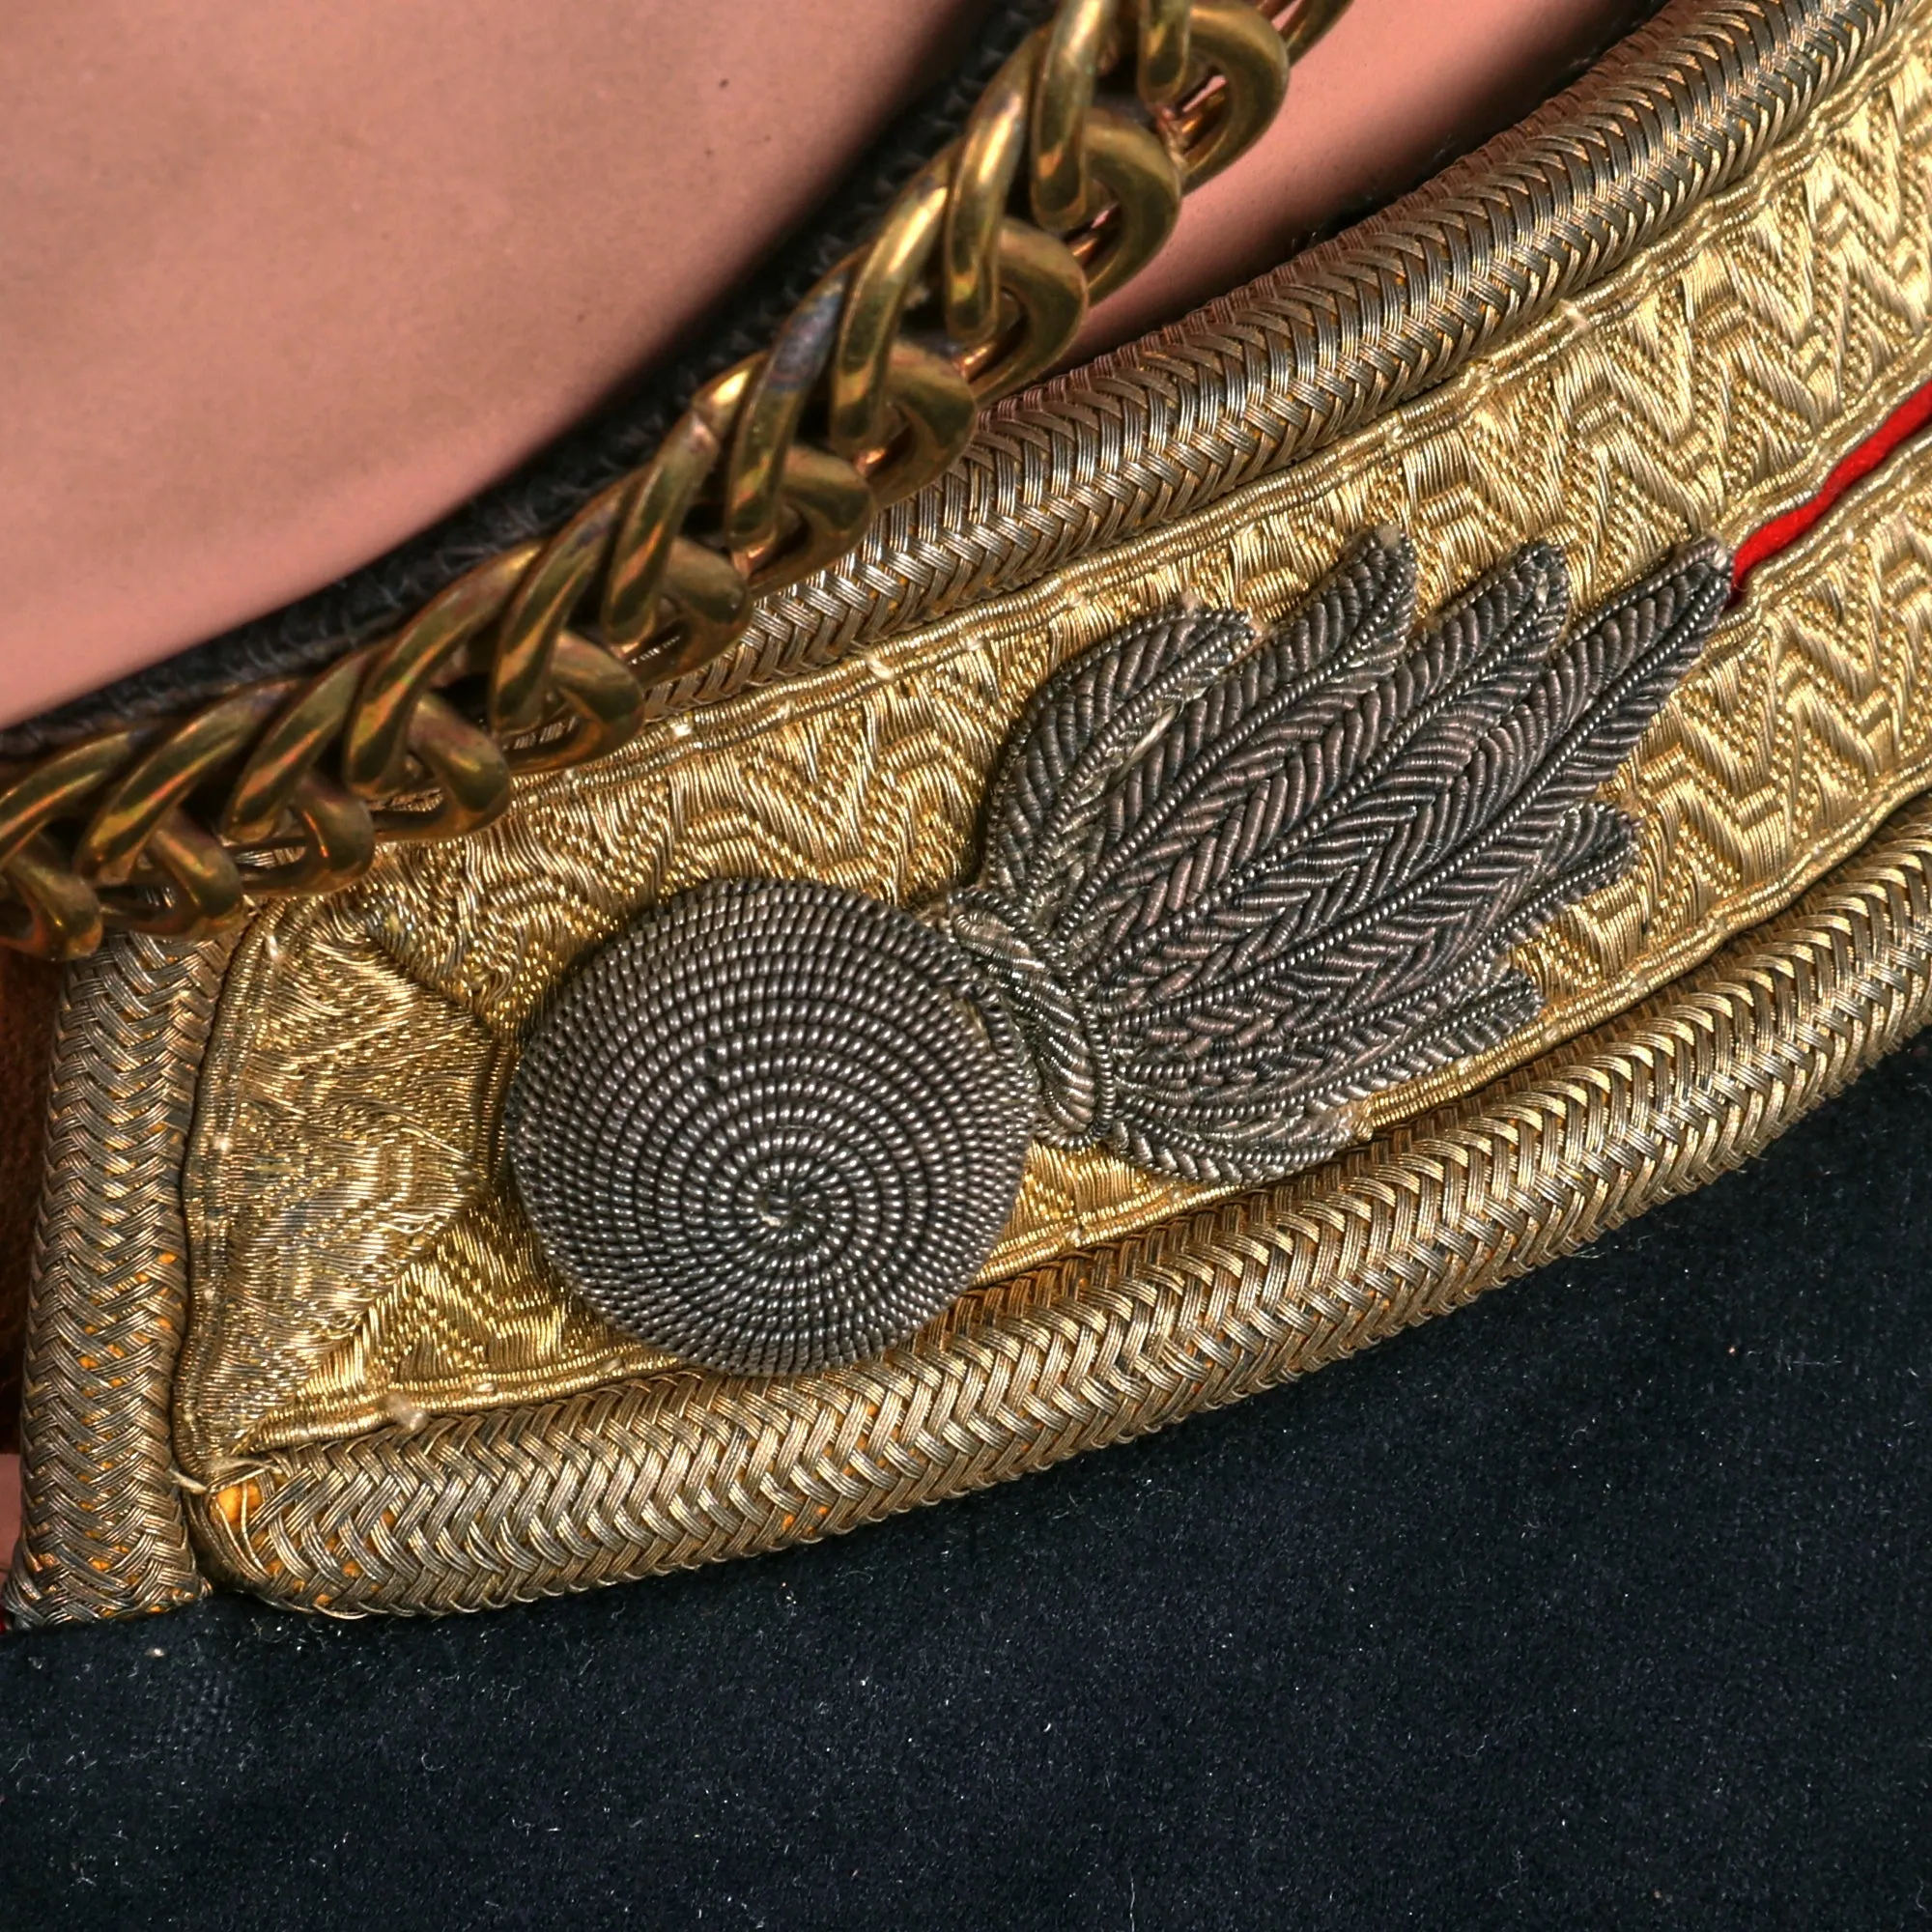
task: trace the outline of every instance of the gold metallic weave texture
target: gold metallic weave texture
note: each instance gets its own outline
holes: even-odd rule
[[[1008,521],[946,485],[893,516],[874,557],[911,531],[972,515],[958,554],[889,611],[859,569],[808,659],[868,636],[866,655],[653,727],[604,766],[541,781],[502,825],[452,847],[386,855],[362,888],[257,920],[228,974],[185,1176],[196,1305],[175,1420],[194,1538],[213,1573],[277,1600],[333,1611],[471,1607],[797,1541],[1001,1478],[1265,1385],[1452,1302],[1741,1157],[1923,1016],[1927,826],[1907,814],[1885,845],[1631,1015],[1606,1017],[1787,899],[1924,778],[1925,461],[1899,463],[1757,581],[1617,794],[1643,820],[1646,857],[1627,902],[1605,898],[1524,956],[1551,997],[1545,1045],[1595,1023],[1598,1032],[1472,1098],[1410,1089],[1400,1104],[1437,1112],[1288,1187],[1174,1214],[1186,1197],[1092,1156],[1037,1155],[1000,1271],[905,1350],[837,1375],[741,1384],[621,1353],[546,1283],[495,1176],[497,1100],[521,1030],[568,960],[650,898],[723,870],[794,871],[906,901],[950,883],[965,862],[984,771],[1013,714],[1052,666],[1131,615],[1187,590],[1265,612],[1286,607],[1364,523],[1406,523],[1425,562],[1425,604],[1532,535],[1563,545],[1584,602],[1615,587],[1684,534],[1737,535],[1795,499],[1927,374],[1927,23],[1878,0],[1680,6],[1577,92],[1371,226],[1347,307],[1321,255],[1300,308],[1292,269],[1263,285],[1274,327],[1231,302],[1065,385],[996,423],[1039,497]],[[49,1474],[43,1552],[117,1526],[129,1502],[100,1464],[155,1445],[131,1432]],[[137,1028],[163,968],[114,943]],[[1077,547],[1203,502],[1187,520],[1044,572]],[[128,1431],[168,1366],[154,1350],[116,1398]],[[23,1622],[104,1613],[103,1592],[23,1603]],[[907,613],[967,602],[1000,581],[1029,585],[909,633]],[[298,1225],[316,1256],[282,1285],[268,1264]],[[1435,384],[1481,342],[1485,359],[1367,428],[1365,418]],[[99,1283],[56,1284],[71,1329]],[[338,1037],[352,1014],[372,1037],[359,1058]],[[374,1079],[385,1041],[411,1080]],[[1639,260],[1577,295],[1643,239]],[[1401,238],[1457,233],[1445,255]]]
[[[1556,540],[1575,563],[1578,605],[1607,596],[1684,537],[1710,528],[1732,541],[1814,486],[1833,460],[1932,372],[1931,63],[1915,25],[1875,61],[1866,86],[1824,106],[1802,135],[1643,258],[1435,392],[1276,479],[810,681],[741,701],[532,795],[511,822],[457,850],[403,855],[339,900],[269,912],[242,944],[209,1060],[185,1189],[201,1295],[178,1399],[182,1455],[202,1481],[237,1456],[381,1427],[393,1412],[540,1403],[665,1365],[590,1316],[544,1267],[491,1144],[499,1094],[525,1027],[569,962],[652,900],[722,872],[809,876],[908,902],[953,885],[968,863],[987,768],[1011,720],[1055,661],[1183,589],[1274,613],[1326,570],[1356,529],[1394,521],[1415,533],[1429,602],[1533,536]],[[1611,791],[1645,831],[1632,876],[1564,916],[1521,955],[1548,997],[1543,1020],[1500,1050],[1372,1103],[1372,1124],[1434,1105],[1625,1007],[1800,890],[1932,776],[1932,582],[1924,570],[1932,455],[1908,455],[1729,618]],[[1207,1196],[1101,1155],[1036,1150],[1016,1213],[987,1270],[996,1277],[1121,1234]]]
[[[7,1613],[23,1624],[168,1608],[206,1593],[190,1549],[171,1451],[170,1384],[187,1316],[187,1253],[177,1186],[199,1061],[228,949],[219,943],[186,950],[134,937],[122,948],[84,963],[67,979],[57,1019],[57,1064],[66,1070],[53,1094],[29,1319],[23,1404],[22,1528],[6,1597]]]
[[[14,952],[0,952],[0,1094],[8,1096],[0,1111],[0,1455],[17,1452],[21,1365],[33,1259],[33,1232],[43,1161],[46,1100],[51,1074],[54,1024],[60,990],[59,973],[49,965]]]
[[[200,1549],[215,1577],[281,1603],[329,1612],[470,1609],[780,1548],[1003,1480],[1264,1389],[1445,1310],[1735,1166],[1932,1015],[1932,807],[1912,806],[1838,876],[1673,988],[1480,1095],[1404,1127],[1308,1179],[1174,1219],[1129,1240],[975,1293],[917,1342],[847,1371],[746,1384],[685,1371],[596,1390],[537,1409],[452,1417],[271,1457],[189,1505]]]
[[[848,559],[763,604],[718,690],[831,657],[1036,579],[1066,561],[1205,506],[1238,486],[1306,457],[1431,387],[1596,282],[1747,172],[1865,61],[1910,9],[1894,0],[1676,0],[1564,94],[1411,195],[1180,322],[996,408],[948,475],[886,515]]]

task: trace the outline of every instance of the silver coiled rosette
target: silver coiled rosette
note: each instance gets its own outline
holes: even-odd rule
[[[915,914],[811,881],[717,880],[644,915],[578,971],[535,1030],[511,1089],[508,1146],[515,1179],[547,1255],[584,1300],[623,1330],[690,1361],[736,1375],[793,1373],[863,1358],[912,1333],[975,1279],[1011,1210],[1030,1138],[1108,1149],[1136,1164],[1195,1180],[1263,1181],[1321,1160],[1354,1137],[1357,1105],[1379,1089],[1498,1043],[1536,1016],[1541,996],[1507,955],[1559,909],[1614,879],[1633,859],[1635,828],[1596,796],[1695,656],[1728,594],[1727,563],[1714,545],[1696,546],[1569,631],[1567,569],[1547,545],[1522,550],[1416,635],[1414,556],[1400,531],[1376,530],[1285,624],[1264,636],[1238,611],[1176,610],[1132,624],[1058,671],[1023,716],[995,779],[978,878]]]
[[[567,986],[521,1062],[511,1103],[510,1149],[519,1188],[550,1257],[584,1299],[619,1327],[690,1360],[740,1375],[783,1373],[869,1355],[939,1312],[980,1265],[1010,1209],[1026,1151],[1030,1105],[1017,1047],[996,1006],[982,1004],[964,955],[927,926],[894,907],[810,881],[720,880],[681,895],[606,946]]]

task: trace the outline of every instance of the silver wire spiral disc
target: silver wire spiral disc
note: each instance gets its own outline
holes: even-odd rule
[[[526,1050],[510,1093],[508,1144],[513,1176],[548,1258],[587,1304],[638,1339],[703,1366],[740,1375],[795,1372],[862,1358],[911,1333],[972,1282],[1011,1208],[1029,1136],[1030,1092],[1000,1012],[980,1010],[970,965],[947,938],[895,908],[813,882],[717,881],[671,900],[608,944],[567,984]]]

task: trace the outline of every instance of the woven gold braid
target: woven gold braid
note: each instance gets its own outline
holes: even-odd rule
[[[1224,1203],[973,1295],[945,1326],[873,1363],[804,1380],[744,1385],[686,1373],[597,1390],[539,1412],[458,1417],[271,1457],[214,1493],[188,1499],[197,1541],[214,1575],[280,1602],[334,1612],[470,1609],[744,1554],[826,1535],[1032,1470],[1271,1386],[1463,1301],[1738,1164],[1932,1015],[1932,804],[1901,811],[1857,859],[1773,923],[1729,947],[1688,980],[1478,1095],[1389,1134],[1319,1177]]]
[[[58,1084],[48,1127],[23,1398],[23,1531],[4,1599],[9,1615],[23,1625],[165,1608],[203,1595],[171,1466],[170,1377],[187,1319],[186,1250],[177,1184],[200,1057],[226,960],[219,945],[178,949],[140,937],[74,968],[64,984],[56,1042],[61,1065],[87,1069]],[[130,976],[155,998],[134,995]]]
[[[1454,1303],[1735,1162],[1927,1015],[1932,807],[1914,807],[1791,911],[1776,912],[1932,776],[1921,699],[1932,469],[1908,451],[1800,547],[1763,573],[1623,778],[1656,864],[1540,941],[1535,969],[1570,1044],[1467,1096],[1410,1089],[1377,1141],[1300,1182],[1190,1210],[1083,1255],[1035,1248],[908,1348],[858,1369],[767,1386],[635,1364],[484,1412],[413,1414],[331,1442],[253,1437],[193,1470],[216,1486],[185,1505],[205,1566],[263,1595],[331,1611],[470,1607],[776,1547],[977,1487],[1268,1385]],[[814,679],[655,727],[600,771],[555,779],[501,829],[385,867],[356,894],[265,914],[242,964],[295,932],[383,914],[383,943],[457,999],[512,1005],[650,884],[778,865],[895,898],[951,877],[999,731],[1057,656],[1184,582],[1277,609],[1364,523],[1407,522],[1433,578],[1424,602],[1533,533],[1572,554],[1582,599],[1609,589],[1690,529],[1735,536],[1816,486],[1828,465],[1925,376],[1924,27],[1916,23],[1793,145],[1620,276],[1549,315],[1447,385],[1290,471]],[[1585,157],[1647,61],[1685,75],[1680,123],[1721,150],[1724,91],[1766,102],[1753,142],[1769,142],[1902,11],[1859,0],[1711,6],[1675,8],[1675,52],[1643,43],[1613,60],[1568,140]],[[100,1407],[96,1447],[28,1497],[32,1550],[75,1552],[26,1613],[44,1622],[116,1607],[83,1571],[137,1541],[119,1520],[165,1479],[166,1444],[147,1419],[165,1398],[170,1350],[151,1350]],[[1384,315],[1318,359],[1306,337],[1216,364],[1235,400],[1197,397],[1210,474],[1246,478],[1274,460],[1237,435],[1315,360],[1380,367],[1400,391],[1408,285],[1391,273]],[[1143,445],[1127,414],[1087,411],[1077,434],[1036,437],[1039,469],[1097,497],[1190,448],[1196,417]],[[86,1393],[96,1286],[123,1278],[111,1255],[49,1283],[36,1325],[67,1324],[38,1360]],[[482,1041],[478,1080],[407,1090],[412,1126],[467,1148],[494,1063]],[[128,1042],[173,953],[123,935],[91,972],[125,972]],[[606,792],[620,836],[571,834],[540,867],[529,820]],[[1681,210],[1633,215],[1616,168],[1593,183],[1604,249]],[[1839,50],[1778,96],[1762,71],[1836,31]],[[297,1281],[300,1321],[345,1274],[332,1250]],[[1042,419],[1126,377],[1120,361],[1037,406]],[[952,479],[893,513],[893,530],[923,529]],[[504,1231],[452,1225],[467,1242],[524,1266]],[[1156,1210],[1144,1200],[1079,1235],[1097,1242]],[[1499,178],[1541,139],[1534,128],[1488,154]],[[147,1064],[102,1073],[126,1095],[156,1091]],[[320,1105],[314,1057],[298,1062],[304,1132]],[[1050,550],[1061,499],[1042,489],[1030,512]],[[201,1036],[155,1044],[192,1079]],[[223,1026],[263,1010],[232,975]],[[225,1133],[204,1074],[198,1144]],[[197,1336],[224,1290],[198,1271]],[[179,1274],[155,1273],[156,1304],[179,1310]],[[1648,94],[1627,138],[1648,141],[1659,111]],[[320,975],[292,973],[304,1008],[323,1001]],[[285,1188],[300,1163],[293,1144],[274,1150]],[[1439,283],[1417,279],[1416,298],[1452,307]],[[989,432],[1024,443],[1019,411]]]
[[[760,606],[733,667],[741,682],[815,663],[1038,578],[1070,558],[1180,516],[1311,453],[1441,382],[1471,358],[1594,284],[1744,173],[1768,146],[1786,140],[1848,70],[1864,61],[1906,12],[1901,0],[1680,0],[1502,140],[1454,164],[1422,190],[1184,321],[992,412],[958,464],[920,498],[886,518],[845,560]]]
[[[1693,532],[1735,541],[1799,497],[1932,372],[1931,38],[1921,15],[1752,173],[1619,272],[1421,398],[1298,466],[877,651],[646,731],[603,766],[527,789],[511,817],[460,845],[394,854],[349,895],[268,909],[242,945],[209,1057],[183,1186],[196,1260],[197,1310],[176,1390],[177,1453],[205,1480],[234,1457],[382,1427],[395,1402],[435,1412],[540,1404],[664,1366],[598,1322],[547,1268],[493,1151],[498,1093],[527,1021],[584,950],[681,886],[732,871],[820,878],[905,903],[942,892],[967,868],[998,742],[1053,665],[1186,588],[1269,615],[1290,606],[1365,526],[1396,522],[1416,539],[1426,609],[1535,536],[1572,557],[1579,606],[1607,597]],[[1609,1017],[1793,898],[1932,780],[1932,452],[1920,441],[1751,586],[1615,782],[1615,797],[1645,829],[1642,863],[1547,928],[1521,956],[1547,995],[1538,1022],[1479,1062],[1463,1062],[1370,1103],[1366,1127],[1409,1118]],[[1104,1156],[1037,1147],[988,1273],[1004,1276],[1198,1204],[1198,1193]]]
[[[782,326],[770,348],[706,384],[649,463],[597,494],[554,538],[523,545],[471,570],[390,637],[355,649],[316,674],[257,682],[173,721],[103,732],[0,776],[0,942],[59,958],[90,952],[108,924],[177,936],[209,928],[252,895],[329,892],[361,873],[382,838],[449,838],[489,821],[508,804],[513,773],[549,770],[608,753],[730,652],[759,597],[816,571],[854,544],[878,513],[948,468],[967,443],[983,402],[1036,380],[1070,349],[1091,303],[1136,273],[1167,240],[1184,191],[1234,160],[1270,123],[1286,91],[1289,60],[1342,10],[1331,0],[1301,0],[1275,20],[1243,0],[1064,0],[1008,62],[954,140],[903,188],[870,242],[832,269]]]

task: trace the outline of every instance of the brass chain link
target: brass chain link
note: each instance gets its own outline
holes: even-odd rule
[[[953,140],[902,188],[872,240],[825,275],[764,350],[707,383],[648,462],[595,495],[554,537],[519,546],[469,571],[388,637],[354,649],[317,672],[259,680],[178,717],[105,731],[0,773],[0,943],[55,959],[89,953],[110,925],[177,936],[208,930],[261,895],[330,892],[359,875],[383,839],[440,839],[479,828],[506,809],[513,778],[610,753],[665,707],[668,690],[730,651],[760,595],[795,582],[846,554],[882,508],[917,491],[960,455],[984,403],[1035,382],[1068,353],[1092,304],[1138,273],[1169,238],[1184,192],[1233,161],[1270,125],[1284,98],[1291,59],[1319,39],[1349,0],[1314,0],[1263,12],[1246,0],[1065,0],[1003,66]]]

